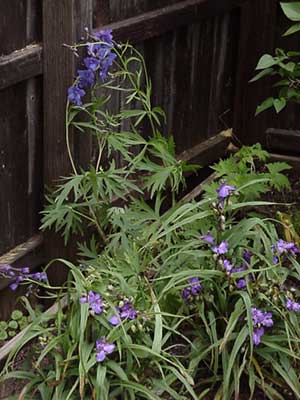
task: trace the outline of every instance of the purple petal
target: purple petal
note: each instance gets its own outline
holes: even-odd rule
[[[98,362],[102,362],[104,361],[106,357],[106,352],[105,354],[104,350],[102,350],[96,353],[96,361]]]
[[[118,316],[114,315],[108,319],[109,323],[113,325],[114,326],[118,326],[120,323],[120,318]]]

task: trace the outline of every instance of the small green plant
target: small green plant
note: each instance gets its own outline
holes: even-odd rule
[[[278,47],[274,56],[269,54],[266,54],[261,57],[256,68],[260,72],[250,81],[253,82],[267,76],[271,76],[276,78],[276,82],[272,87],[276,89],[277,93],[276,97],[269,97],[261,104],[257,107],[256,114],[257,115],[266,110],[273,107],[277,113],[281,112],[286,106],[288,102],[299,102],[300,98],[300,63],[299,59],[300,55],[300,51],[286,51]],[[284,35],[290,35],[300,31],[300,2],[293,2],[291,3],[281,3],[281,7],[286,16],[292,21],[296,22]]]
[[[0,342],[3,342],[10,338],[14,337],[14,336],[28,326],[28,325],[31,321],[31,317],[23,314],[23,312],[19,310],[14,310],[11,314],[10,319],[7,321],[0,321]]]

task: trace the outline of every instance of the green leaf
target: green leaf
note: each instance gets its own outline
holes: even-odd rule
[[[283,98],[278,98],[274,100],[274,104],[273,104],[277,114],[281,112],[286,106],[286,104],[287,104],[285,99]]]
[[[255,116],[259,115],[259,114],[268,109],[272,107],[274,103],[274,99],[275,98],[272,97],[268,98],[259,105],[256,110]]]
[[[299,20],[300,22],[300,2],[293,2],[291,3],[280,3],[282,9],[284,13],[290,20],[298,22]]]
[[[256,70],[258,70],[272,67],[273,66],[278,64],[278,59],[268,54],[264,54],[260,59],[257,65]]]
[[[298,23],[293,25],[282,35],[285,36],[291,35],[293,34],[299,31],[300,31],[300,24]]]
[[[251,83],[256,81],[266,76],[271,75],[274,70],[273,68],[266,68],[261,71],[250,80],[249,82],[251,82]]]

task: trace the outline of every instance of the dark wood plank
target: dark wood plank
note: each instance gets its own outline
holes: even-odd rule
[[[13,53],[0,57],[0,90],[7,87],[11,86],[17,83],[28,79],[36,76],[42,74],[42,46],[37,44],[38,45],[29,45],[22,49],[14,51]]]
[[[177,156],[178,160],[184,160],[191,164],[198,164],[202,166],[207,166],[211,164],[215,161],[224,156],[227,148],[231,140],[232,134],[231,130],[230,130],[219,133],[218,135],[209,138],[201,143],[198,144],[192,148],[185,151]]]
[[[149,38],[157,36],[181,26],[187,25],[205,18],[218,15],[242,4],[248,0],[224,0],[221,2],[218,0],[186,0],[173,5],[165,7],[117,22],[107,25],[98,27],[95,31],[102,29],[113,29],[115,40],[136,42],[140,42]]]
[[[21,268],[27,265],[32,271],[36,268],[41,265],[44,260],[43,253],[43,234],[37,234],[24,243],[17,246],[5,254],[0,257],[0,264],[8,264],[13,266],[16,268]],[[0,279],[0,291],[9,285],[10,281],[6,279]]]
[[[84,26],[91,27],[91,20],[92,16],[90,2],[62,0],[57,1],[45,0],[43,4],[43,18],[44,24],[43,28],[44,46],[44,183],[52,188],[61,176],[67,176],[71,171],[71,165],[66,150],[65,127],[65,111],[67,92],[73,81],[77,61],[69,50],[63,47],[64,43],[71,44],[79,40]],[[66,249],[61,238],[53,233],[46,233],[45,240],[46,258],[49,260],[58,257],[73,258],[76,253],[74,241]],[[64,282],[68,272],[57,262],[51,269],[50,277],[54,284]],[[71,131],[70,140],[71,151],[74,156],[74,139]]]
[[[269,150],[278,152],[282,153],[295,154],[300,155],[300,131],[293,130],[275,129],[271,128],[266,131],[266,145]]]
[[[260,57],[266,53],[273,54],[275,43],[278,0],[252,0],[244,4],[242,9],[240,27],[240,40],[236,80],[236,89],[234,113],[234,132],[244,144],[252,144],[259,141],[264,142],[266,128],[270,127],[269,121],[276,118],[274,111],[266,111],[255,118],[255,111],[257,106],[266,98],[270,95],[270,80],[266,79],[255,83],[249,83],[249,81],[255,74],[255,68]]]

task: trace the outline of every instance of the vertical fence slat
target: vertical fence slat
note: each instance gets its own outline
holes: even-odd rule
[[[86,0],[44,0],[43,9],[44,63],[44,184],[50,186],[61,177],[69,174],[71,170],[66,148],[65,131],[65,110],[67,89],[72,83],[75,72],[76,61],[73,55],[63,44],[72,44],[78,40],[77,33],[83,26],[91,27],[91,13]],[[55,233],[46,233],[45,246],[46,258],[50,260],[57,257],[64,257],[69,258],[74,252],[74,246],[71,245],[65,248],[62,240]],[[61,265],[53,265],[50,277],[53,282],[60,282],[64,280],[67,272],[63,271]],[[74,154],[74,141],[71,134],[70,143],[71,150]]]
[[[266,112],[255,118],[255,111],[258,104],[264,99],[269,96],[270,81],[266,80],[262,80],[257,83],[249,83],[249,81],[255,74],[255,68],[260,57],[266,53],[272,53],[274,49],[275,41],[276,20],[278,0],[253,0],[246,3],[242,8],[240,27],[240,41],[236,82],[236,92],[234,116],[234,131],[245,145],[259,141],[263,141],[265,131],[270,121],[270,111]]]

